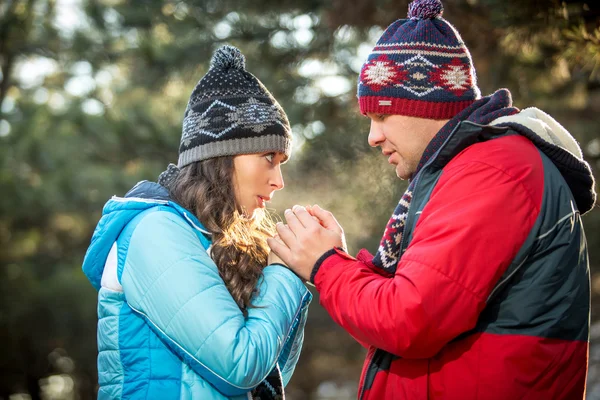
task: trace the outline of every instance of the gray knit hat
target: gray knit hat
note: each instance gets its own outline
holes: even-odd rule
[[[216,50],[212,58],[209,72],[198,82],[191,95],[184,115],[182,136],[179,151],[178,167],[181,168],[193,162],[221,156],[258,153],[270,151],[282,152],[289,157],[291,150],[291,130],[286,114],[278,103],[261,82],[245,69],[245,58],[237,47],[226,45]]]

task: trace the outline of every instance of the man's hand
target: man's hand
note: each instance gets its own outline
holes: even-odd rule
[[[333,215],[328,211],[324,210],[317,205],[310,207],[310,212],[304,207],[296,205],[292,210],[286,210],[284,214],[288,225],[277,223],[277,229],[280,240],[269,238],[268,243],[272,250],[300,277],[305,280],[309,280],[316,261],[326,252],[335,247],[346,248],[343,230]]]

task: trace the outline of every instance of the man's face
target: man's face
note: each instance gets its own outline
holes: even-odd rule
[[[388,157],[388,162],[395,166],[397,176],[401,179],[410,179],[415,172],[425,149],[431,140],[448,120],[434,120],[398,115],[366,113],[371,120],[371,126],[368,138],[369,144],[373,147],[380,147],[384,156]]]

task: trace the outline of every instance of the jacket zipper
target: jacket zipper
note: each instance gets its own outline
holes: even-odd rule
[[[364,393],[366,381],[368,377],[368,371],[373,359],[377,353],[382,350],[376,348],[366,365],[365,372],[365,376],[362,382],[359,395],[358,400],[363,400]],[[407,210],[407,218],[404,225],[405,229],[409,226],[410,218],[411,214],[410,213],[411,206],[414,206],[413,200],[417,197],[415,195],[419,186],[419,182],[416,182],[413,191],[411,202]],[[405,248],[407,233],[409,233],[405,231],[402,237],[401,241],[400,252],[398,262],[404,252]],[[422,168],[421,172],[422,174],[428,165],[432,160],[430,160]]]
[[[370,367],[372,360],[377,352],[380,351],[376,347],[371,356],[365,364],[364,376],[362,380],[359,392],[358,400],[363,400],[364,393],[366,381],[368,375],[368,371]]]
[[[376,348],[366,364],[365,369],[365,375],[362,381],[362,385],[361,385],[359,393],[358,400],[364,400],[364,392],[366,384],[366,381],[368,377],[368,372],[371,365],[373,359],[377,353],[382,350]],[[410,215],[410,209],[413,202],[412,201],[415,197],[414,194],[418,186],[419,182],[416,182],[413,191],[413,195],[407,211],[407,218],[404,226],[405,228],[409,226],[408,224]],[[404,234],[402,235],[400,251],[398,262],[404,251],[405,240],[407,235]],[[426,167],[424,165],[423,169]]]
[[[407,218],[404,225],[405,231],[402,236],[401,242],[400,251],[398,263],[405,250],[405,248],[407,233],[406,228],[409,227],[411,206],[414,206],[413,200],[416,199],[416,195],[419,182],[417,181],[414,188],[411,201],[407,210]],[[371,357],[366,365],[365,370],[365,375],[361,385],[359,393],[358,400],[363,400],[364,392],[365,385],[369,368],[373,359],[377,352],[382,350],[376,348]],[[437,154],[436,156],[427,161],[423,166],[419,174],[424,174],[427,167],[437,158]],[[449,138],[453,136],[458,128],[461,124],[459,123],[452,131],[446,140],[439,149],[444,148]],[[429,398],[429,395],[427,391],[427,398]],[[428,378],[429,376],[429,370],[428,372]]]
[[[411,201],[406,211],[407,215],[404,226],[404,231],[402,235],[401,241],[400,252],[398,259],[397,267],[399,263],[401,258],[405,251],[406,239],[409,233],[407,229],[410,225],[409,224],[411,215],[410,212],[412,207],[414,207],[414,202],[413,202],[416,198],[415,194],[417,193],[417,189],[419,185],[420,181],[417,181],[413,190]],[[421,174],[423,171],[427,167],[427,163],[422,169]]]

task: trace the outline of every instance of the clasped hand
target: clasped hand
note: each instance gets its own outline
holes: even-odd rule
[[[296,205],[291,209],[287,209],[284,214],[288,225],[279,222],[276,227],[279,237],[268,239],[268,244],[274,253],[282,259],[285,264],[301,278],[308,281],[317,260],[326,252],[335,247],[346,249],[345,239],[343,230],[331,212],[323,209],[317,205],[307,208]]]

